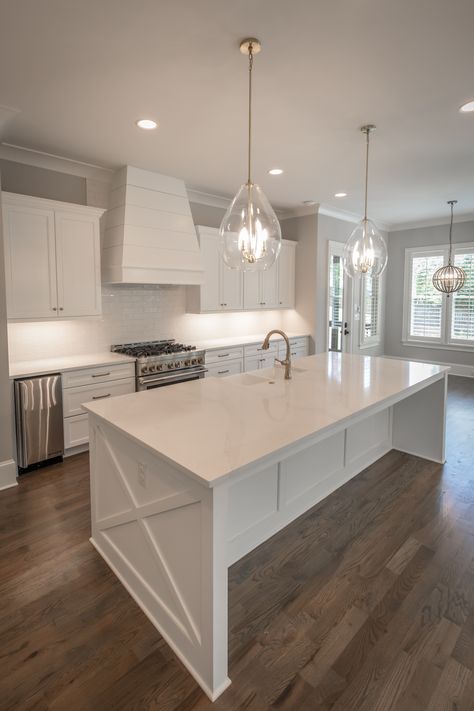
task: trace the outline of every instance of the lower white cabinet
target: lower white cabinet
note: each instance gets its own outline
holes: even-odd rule
[[[223,377],[264,368],[273,367],[275,358],[284,359],[286,354],[286,345],[283,339],[273,338],[270,342],[269,349],[264,350],[261,343],[253,343],[241,346],[232,346],[228,348],[220,348],[206,351],[206,358],[207,376]],[[309,345],[307,336],[289,338],[291,354],[293,359],[305,356],[309,354]]]
[[[78,447],[84,447],[89,442],[88,415],[82,410],[82,403],[135,392],[135,377],[131,377],[134,372],[134,363],[124,363],[73,370],[65,372],[62,377],[63,388],[64,446],[66,454]]]
[[[64,445],[65,451],[88,443],[89,439],[88,415],[84,413],[84,414],[66,418],[64,420]]]
[[[206,376],[223,377],[231,375],[240,374],[242,371],[242,359],[231,361],[219,364],[213,364],[207,365],[207,372]]]

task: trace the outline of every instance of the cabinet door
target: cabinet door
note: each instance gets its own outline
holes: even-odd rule
[[[260,273],[261,281],[261,305],[263,308],[276,307],[278,306],[278,262],[271,267],[271,268]]]
[[[261,273],[257,271],[245,271],[243,276],[244,284],[244,309],[249,310],[260,309],[262,308],[261,287]]]
[[[3,205],[7,306],[8,318],[50,318],[57,315],[56,266],[54,231],[54,212],[49,210],[23,206],[19,208],[14,206]]]
[[[217,237],[202,232],[200,235],[200,247],[202,256],[204,273],[204,282],[200,289],[200,311],[217,311],[221,309],[220,288],[219,278],[220,270],[220,256],[218,250],[218,241]]]
[[[100,267],[100,247],[99,222],[97,218],[93,218],[72,212],[65,212],[56,211],[55,216],[57,267],[58,299],[58,305],[60,316],[88,316],[101,314]]]
[[[295,246],[283,243],[278,261],[278,305],[283,308],[294,308],[295,304]]]
[[[244,368],[245,372],[256,370],[259,368],[259,356],[245,356],[244,364]]]
[[[220,302],[222,310],[241,310],[243,307],[243,276],[242,271],[230,269],[225,265],[219,254],[220,282]]]

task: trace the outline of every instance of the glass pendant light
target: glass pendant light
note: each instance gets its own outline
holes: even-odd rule
[[[229,268],[244,270],[266,270],[274,264],[280,252],[281,246],[281,229],[276,215],[262,189],[256,184],[252,182],[251,171],[252,106],[252,72],[254,54],[261,52],[261,44],[257,39],[252,38],[241,41],[240,52],[249,56],[248,123],[248,171],[247,182],[242,185],[227,211],[220,226],[220,249],[223,260]]]
[[[448,298],[451,293],[456,292],[462,288],[466,279],[466,272],[461,268],[452,264],[452,241],[453,215],[454,205],[457,204],[457,200],[451,200],[446,204],[450,205],[451,213],[449,236],[449,249],[448,264],[438,269],[434,274],[432,278],[433,286],[439,291],[447,294]]]
[[[364,217],[352,232],[344,247],[343,255],[345,272],[353,278],[365,275],[375,277],[383,273],[387,263],[387,250],[385,242],[377,227],[367,216],[368,194],[369,137],[375,129],[374,125],[361,126],[361,131],[366,134],[366,160],[365,183],[365,206]]]

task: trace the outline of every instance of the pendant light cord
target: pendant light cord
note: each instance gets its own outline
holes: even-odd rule
[[[449,234],[449,250],[448,265],[452,265],[452,238],[453,222],[453,218],[454,204],[458,201],[449,201],[448,204],[450,205],[451,213],[450,225]]]
[[[369,142],[370,130],[368,127],[365,132],[366,132],[366,159],[365,182],[365,199],[364,216],[364,220],[367,221],[368,194],[368,187],[369,165]]]
[[[251,185],[251,151],[252,129],[252,80],[253,58],[253,48],[252,43],[250,43],[248,53],[249,51],[249,75],[248,98],[248,184]]]

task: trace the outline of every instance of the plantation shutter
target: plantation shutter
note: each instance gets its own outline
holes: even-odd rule
[[[435,271],[443,265],[443,254],[427,254],[412,256],[411,269],[411,279],[409,337],[441,339],[442,333],[442,315],[443,309],[442,294],[435,289],[432,283],[432,277]]]
[[[455,253],[454,262],[456,266],[463,268],[466,273],[466,280],[464,285],[461,290],[453,294],[451,329],[451,340],[474,341],[474,252]]]

